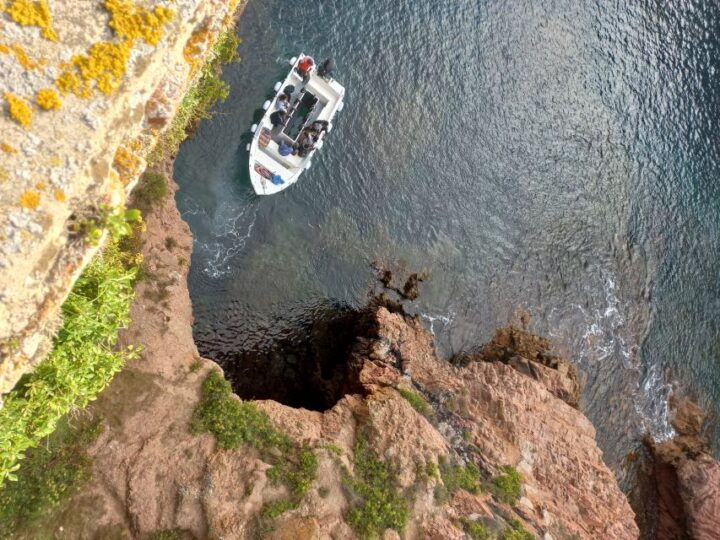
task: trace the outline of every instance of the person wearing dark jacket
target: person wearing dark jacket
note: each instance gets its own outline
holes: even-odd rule
[[[279,127],[284,126],[287,119],[287,113],[283,110],[277,110],[270,115],[270,121],[273,127]]]

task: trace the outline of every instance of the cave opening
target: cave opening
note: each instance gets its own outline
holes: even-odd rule
[[[322,412],[331,408],[346,394],[363,393],[357,379],[358,368],[353,365],[351,353],[359,337],[367,335],[369,322],[366,311],[340,306],[333,306],[318,312],[313,312],[312,316],[270,342],[253,349],[224,352],[219,359],[217,354],[208,354],[221,365],[236,394],[244,400],[273,400],[289,406]]]

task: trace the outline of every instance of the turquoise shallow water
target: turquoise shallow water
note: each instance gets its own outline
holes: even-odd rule
[[[180,186],[177,201],[196,238],[189,282],[196,320],[195,335],[202,352],[227,364],[236,361],[237,350],[262,349],[334,305],[362,305],[372,279],[371,262],[377,260],[398,269],[425,270],[430,276],[414,309],[423,316],[444,354],[479,345],[520,308],[532,314],[534,330],[550,336],[581,369],[585,387],[582,406],[598,429],[598,438],[609,462],[616,467],[646,432],[667,437],[666,400],[672,383],[691,391],[715,414],[720,413],[719,318],[720,306],[720,165],[716,124],[720,111],[718,35],[720,6],[711,2],[625,2],[418,0],[251,1],[239,24],[241,63],[226,68],[225,75],[233,94],[182,148],[174,168]],[[301,51],[337,59],[336,77],[347,86],[347,102],[325,147],[298,184],[270,199],[254,196],[247,177],[246,134],[258,107],[287,69],[286,60]]]

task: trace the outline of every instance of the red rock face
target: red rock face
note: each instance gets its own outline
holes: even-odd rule
[[[720,537],[720,463],[710,455],[708,445],[702,433],[704,414],[696,404],[686,399],[672,399],[671,404],[673,411],[672,423],[677,433],[676,438],[658,445],[650,445],[655,461],[655,478],[658,496],[658,521],[657,538],[668,539],[689,537],[698,540],[714,540]]]
[[[595,432],[589,421],[572,405],[578,388],[572,370],[546,353],[549,343],[517,329],[502,331],[489,347],[494,353],[469,359],[462,368],[437,357],[431,336],[418,320],[380,306],[371,309],[346,362],[354,377],[346,395],[326,412],[292,408],[273,401],[255,402],[293,442],[311,447],[318,460],[318,474],[299,506],[274,520],[272,538],[356,538],[346,518],[355,500],[343,479],[355,470],[354,445],[361,436],[375,455],[392,469],[394,488],[408,503],[408,520],[400,534],[404,538],[465,539],[467,523],[482,522],[496,535],[516,522],[540,538],[627,539],[639,537],[633,514],[594,440]],[[194,436],[187,430],[203,379],[217,365],[199,358],[192,339],[192,312],[185,280],[191,242],[189,231],[179,218],[171,193],[163,206],[147,216],[148,230],[143,250],[147,267],[170,284],[165,302],[154,302],[143,292],[157,285],[142,281],[132,313],[133,322],[122,341],[145,344],[144,359],[127,367],[93,405],[93,412],[105,419],[106,429],[91,449],[94,476],[73,500],[59,524],[68,538],[91,538],[105,530],[140,538],[166,529],[182,529],[198,538],[252,538],[263,506],[288,495],[285,487],[271,483],[266,474],[271,465],[250,447],[221,451],[211,435]],[[449,493],[437,468],[440,463],[475,464],[484,483],[473,490],[460,489]],[[504,503],[492,489],[491,478],[507,465],[515,467],[522,477],[520,497],[511,504]],[[428,409],[418,410],[398,390],[411,390],[425,400]],[[399,538],[398,533],[386,529],[383,538]],[[167,248],[167,235],[177,240],[174,249]]]

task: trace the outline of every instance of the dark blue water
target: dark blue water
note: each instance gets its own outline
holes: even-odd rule
[[[666,399],[672,384],[693,392],[710,411],[720,412],[719,320],[720,304],[720,165],[716,124],[720,115],[719,54],[720,5],[709,0],[671,2],[415,0],[380,2],[372,0],[251,1],[239,24],[242,62],[224,71],[233,93],[180,152],[175,169],[179,184],[178,203],[196,238],[189,283],[196,317],[195,336],[203,353],[222,360],[236,350],[265,347],[331,304],[362,305],[373,276],[369,263],[378,260],[396,269],[423,270],[429,274],[417,306],[445,354],[479,345],[521,308],[533,315],[533,329],[548,335],[580,367],[585,385],[582,407],[594,422],[608,461],[616,467],[646,432],[667,437]],[[287,72],[286,60],[301,51],[337,60],[336,78],[348,87],[346,104],[327,143],[299,184],[268,199],[255,196],[248,181],[244,134],[274,83]]]

